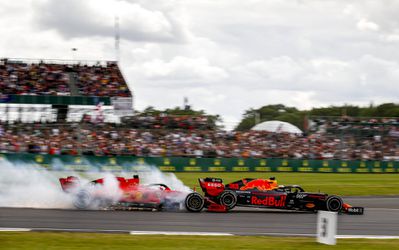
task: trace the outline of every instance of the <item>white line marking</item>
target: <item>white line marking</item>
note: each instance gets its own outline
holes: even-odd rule
[[[0,232],[20,232],[24,231],[25,232],[27,231],[31,231],[31,229],[25,228],[0,228]]]
[[[163,231],[130,231],[130,234],[133,235],[177,235],[194,236],[192,235],[199,236],[232,236],[235,234],[228,233],[208,232],[181,232]]]
[[[30,230],[35,231],[56,231],[75,232],[90,232],[109,233],[129,233],[129,230],[111,230],[93,229],[76,229],[70,228],[72,229],[58,228],[33,228]]]
[[[85,229],[78,229],[44,228],[4,228],[0,227],[0,232],[18,232],[41,231],[55,231],[78,232],[88,232],[111,233],[128,233],[131,235],[170,235],[193,236],[229,236],[240,235],[240,233],[236,234],[232,233],[212,232],[185,232],[163,231],[136,231],[114,230],[107,230]],[[393,235],[337,235],[336,238],[339,239],[382,239],[380,240],[389,239],[399,239],[399,236]],[[313,234],[275,233],[255,233],[253,234],[248,234],[246,235],[269,236],[308,237],[314,237],[317,235]]]
[[[338,239],[399,239],[399,236],[389,235],[336,235],[337,240]],[[314,234],[305,234],[285,233],[256,233],[254,234],[247,234],[249,235],[268,236],[275,236],[294,237],[315,237],[318,235]]]
[[[254,233],[242,234],[238,233],[235,235],[239,235],[260,236],[284,236],[301,237],[315,237],[318,235],[314,234],[305,234],[287,233]]]
[[[397,208],[369,208],[365,208],[365,212],[366,210],[367,209],[367,211],[370,210],[376,210],[391,211],[399,211],[399,209]]]
[[[399,236],[395,236],[379,235],[337,235],[336,238],[339,239],[399,239]]]

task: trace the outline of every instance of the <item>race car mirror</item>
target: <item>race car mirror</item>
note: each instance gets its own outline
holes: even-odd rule
[[[323,211],[318,211],[317,226],[317,242],[324,244],[333,245],[337,244],[336,243],[337,223],[337,213],[335,212]]]

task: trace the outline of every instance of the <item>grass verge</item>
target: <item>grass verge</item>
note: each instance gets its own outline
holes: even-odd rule
[[[80,233],[24,232],[0,232],[1,249],[23,249],[27,250],[34,249],[118,249],[137,249],[144,250],[149,249],[153,250],[186,249],[197,249],[201,250],[216,249],[220,250],[227,249],[255,250],[260,249],[277,249],[281,250],[290,249],[363,249],[399,249],[399,240],[377,240],[355,239],[339,239],[337,246],[329,246],[316,243],[314,238],[280,237],[248,236],[148,236],[144,235],[136,236],[116,234]]]

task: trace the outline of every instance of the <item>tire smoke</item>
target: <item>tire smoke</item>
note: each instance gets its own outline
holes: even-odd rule
[[[55,174],[49,171],[41,169],[42,167],[24,163],[20,163],[15,165],[5,160],[0,160],[0,207],[19,207],[42,208],[72,208],[72,197],[61,190],[58,180]]]
[[[154,166],[142,166],[143,171],[137,172],[84,172],[62,171],[53,171],[45,169],[39,165],[22,162],[16,163],[12,163],[4,159],[0,159],[0,207],[48,208],[67,209],[75,209],[76,196],[80,189],[67,193],[63,191],[59,182],[60,177],[74,176],[79,177],[80,187],[88,188],[90,192],[102,192],[109,203],[115,203],[123,195],[118,186],[118,183],[115,177],[118,176],[130,178],[137,173],[140,177],[140,183],[144,185],[151,184],[165,184],[173,190],[180,191],[182,195],[177,195],[173,198],[175,202],[183,202],[188,193],[192,191],[189,187],[185,186],[173,173],[164,173]],[[97,178],[104,178],[104,184],[100,186],[90,186],[89,183]],[[90,207],[90,209],[100,209],[102,204],[98,204]],[[62,169],[59,162],[57,162],[57,168]]]

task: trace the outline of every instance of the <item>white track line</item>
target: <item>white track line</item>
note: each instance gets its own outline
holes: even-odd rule
[[[163,231],[130,231],[130,234],[133,235],[175,235],[194,236],[232,236],[235,234],[227,233],[207,232],[181,232]]]
[[[376,210],[391,211],[399,211],[399,209],[397,208],[367,208],[367,212],[369,210]],[[366,209],[365,210],[366,212]]]
[[[109,230],[103,229],[105,230],[99,229],[79,229],[67,228],[69,229],[61,228],[31,228],[31,231],[50,231],[69,232],[82,232],[82,233],[86,232],[90,232],[107,233],[129,233],[129,231],[127,230]]]
[[[0,227],[0,232],[18,232],[41,231],[80,232],[86,232],[109,233],[128,233],[131,235],[162,235],[201,236],[229,236],[240,235],[240,234],[216,232],[185,232],[163,231],[135,231],[113,230],[104,230],[82,229],[72,229],[50,228],[4,228]],[[399,239],[399,236],[393,235],[337,235],[336,238],[339,239],[383,239]],[[315,237],[315,234],[303,234],[269,233],[255,233],[254,236],[266,236],[305,237]],[[251,233],[247,235],[252,235]]]
[[[336,238],[339,239],[399,239],[399,236],[395,236],[377,235],[337,235]]]
[[[0,232],[24,232],[31,231],[31,229],[25,228],[0,228]]]

